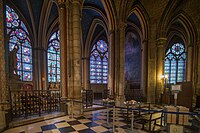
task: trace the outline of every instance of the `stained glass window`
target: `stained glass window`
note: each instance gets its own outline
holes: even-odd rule
[[[186,63],[185,65],[186,58],[186,54],[184,45],[180,43],[175,43],[177,44],[173,44],[171,48],[169,48],[166,54],[165,59],[165,64],[164,69],[165,75],[168,75],[169,79],[168,78],[168,83],[172,84],[176,84],[178,82],[183,82],[185,78],[185,69]]]
[[[47,55],[48,61],[48,81],[51,82],[49,81],[56,82],[60,82],[60,33],[61,32],[57,31],[53,33],[50,38],[48,44],[48,51]]]
[[[91,51],[90,58],[90,83],[103,84],[107,84],[108,74],[108,44],[104,41],[102,40],[98,40],[96,44],[95,43]]]
[[[22,81],[32,81],[32,48],[31,43],[29,37],[29,33],[24,23],[20,19],[19,15],[15,12],[16,11],[8,6],[6,6],[6,17],[7,33],[9,40],[9,50],[10,52],[14,50],[14,48],[18,47],[17,56],[17,73]]]

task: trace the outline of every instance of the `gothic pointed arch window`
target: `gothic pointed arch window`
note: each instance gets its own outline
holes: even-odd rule
[[[16,71],[12,71],[11,73],[17,74],[19,75],[21,80],[24,81],[32,81],[32,49],[29,32],[28,32],[27,28],[16,11],[7,5],[6,6],[6,24],[7,32],[9,47],[9,53],[10,53],[15,50],[16,46],[17,48],[16,55],[16,59],[14,59],[12,60],[16,62]],[[9,57],[9,61],[11,60]],[[10,62],[9,65],[11,64]]]
[[[60,82],[60,34],[59,30],[57,31],[55,31],[50,37],[48,41],[48,51],[47,55],[48,61],[48,82],[52,81],[53,82]]]
[[[185,78],[186,61],[186,55],[185,46],[181,43],[176,43],[174,44],[170,47],[166,53],[165,59],[165,63],[164,68],[165,75],[168,75],[169,79],[168,77],[168,83],[172,84],[176,84],[178,82],[183,82]]]
[[[95,84],[95,83],[98,84],[107,84],[108,76],[108,45],[105,41],[101,40],[97,41],[93,46],[90,54],[90,83]]]

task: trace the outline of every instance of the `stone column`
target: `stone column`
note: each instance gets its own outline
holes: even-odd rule
[[[82,84],[83,89],[88,89],[86,90],[90,89],[89,83],[90,77],[90,69],[89,71],[90,67],[89,69],[90,64],[89,57],[84,57],[82,58],[83,70],[83,77],[82,78],[83,82],[83,86]]]
[[[61,47],[60,51],[61,59],[60,58],[61,62],[60,60],[61,77],[61,82],[60,87],[61,85],[62,98],[67,98],[68,94],[67,93],[68,86],[67,81],[68,83],[67,70],[68,69],[67,66],[68,66],[67,63],[67,33],[66,31],[68,30],[68,20],[67,22],[68,16],[68,9],[65,8],[68,7],[68,3],[66,3],[66,0],[60,0],[58,1],[59,9],[59,16],[60,28],[59,26],[60,32],[60,47]]]
[[[191,45],[189,45],[187,49],[187,54],[188,52],[187,57],[187,63],[186,67],[187,65],[186,70],[186,80],[188,81],[192,81],[192,77],[193,67],[192,63],[193,65],[193,46]]]
[[[143,91],[143,95],[146,96],[147,90],[146,91],[147,87],[147,67],[148,67],[147,63],[148,65],[147,60],[147,40],[143,40],[142,43],[142,60],[141,75],[141,90]]]
[[[114,52],[115,48],[114,50],[115,46],[115,40],[114,31],[110,31],[109,34],[109,47],[108,52],[109,50],[108,54],[109,52],[108,58],[109,56],[108,61],[108,88],[110,91],[110,95],[114,95],[115,94],[114,87],[114,76],[115,68],[114,64],[115,60]]]
[[[197,55],[196,58],[197,56],[197,61],[198,63],[196,67],[197,67],[196,72],[197,73],[196,77],[196,81],[197,83],[195,93],[196,91],[196,95],[200,95],[200,69],[197,68],[200,68],[200,40],[198,40],[197,43],[197,53],[196,51]]]
[[[118,79],[117,82],[119,83],[116,91],[117,97],[117,101],[121,101],[119,103],[125,102],[123,101],[125,100],[124,93],[125,84],[124,79],[124,63],[125,59],[123,58],[125,58],[124,53],[125,55],[124,51],[125,43],[125,32],[126,24],[122,22],[119,25],[119,48],[118,46],[119,50],[119,54],[118,59],[119,57],[119,62],[117,62],[119,67],[119,69],[117,70],[119,70],[117,74],[119,75],[116,75]]]
[[[7,83],[6,76],[6,70],[5,66],[6,68],[5,53],[5,49],[4,45],[5,41],[4,34],[4,19],[5,21],[4,16],[4,4],[3,0],[0,0],[0,52],[1,50],[0,55],[0,99],[1,107],[2,107],[3,107],[3,104],[7,103],[8,98],[9,100],[8,93]],[[0,107],[0,111],[2,109],[2,108],[1,109]]]
[[[162,79],[161,81],[161,75],[165,74],[164,73],[164,66],[165,52],[165,48],[166,40],[168,39],[164,38],[161,38],[157,39],[157,54],[156,58],[157,56],[156,67],[156,83],[155,98],[155,102],[159,103],[158,102],[162,99],[160,99],[161,93],[162,93],[164,88],[164,83]]]
[[[47,82],[48,84],[48,79],[47,81],[44,79],[47,79],[46,75],[46,71],[47,72],[45,68],[46,68],[46,63],[44,62],[47,62],[47,57],[46,59],[47,51],[41,46],[40,46],[36,48],[32,48],[32,50],[34,57],[33,56],[32,60],[34,63],[33,65],[37,68],[33,70],[33,73],[37,76],[33,77],[33,81],[35,80],[36,82],[37,90],[44,90],[48,89]],[[38,60],[33,60],[34,58]]]
[[[81,99],[81,40],[80,42],[81,36],[81,20],[80,22],[81,14],[81,0],[73,0],[72,3],[72,28],[73,50],[73,76],[74,74],[73,83],[73,98],[76,99]]]
[[[9,99],[8,92],[7,82],[6,77],[6,71],[5,66],[6,68],[5,55],[5,49],[4,45],[5,41],[4,34],[4,19],[5,21],[4,15],[5,11],[4,13],[4,1],[2,0],[0,0],[0,120],[1,118],[0,123],[0,133],[6,126],[6,121],[5,116],[6,112],[9,108],[9,104],[7,100]]]

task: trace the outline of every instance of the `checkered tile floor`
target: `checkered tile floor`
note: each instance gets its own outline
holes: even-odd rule
[[[85,111],[83,116],[82,116],[71,118],[68,116],[61,117],[44,121],[19,127],[13,128],[6,131],[4,132],[7,133],[57,133],[96,133],[94,132],[100,133],[104,133],[111,132],[112,129],[113,119],[112,109],[109,110],[109,115],[110,119],[109,120],[109,125],[111,126],[104,126],[107,125],[107,110],[105,109],[101,110],[86,112]],[[122,133],[129,132],[126,130],[130,128],[130,123],[129,121],[127,125],[127,120],[125,120],[125,116],[126,110],[117,109],[116,112],[116,121],[114,122],[115,128],[118,132]],[[144,133],[146,132],[141,130],[142,126],[142,125],[135,123],[134,126],[134,133]]]
[[[109,127],[107,123],[107,110],[105,109],[101,110],[85,112],[83,116],[74,116],[74,118],[70,118],[69,116],[65,116],[52,119],[39,122],[32,124],[27,125],[14,128],[8,130],[3,133],[96,133],[94,132],[101,133],[108,133],[112,131],[113,119],[112,109],[109,109]],[[126,129],[130,129],[130,121],[126,122],[128,121],[125,119],[127,114],[125,109],[117,109],[116,112],[116,119],[114,123],[116,131],[120,133],[124,133],[128,132],[133,133],[146,133],[146,131],[142,130],[142,125],[136,122],[134,122],[134,127],[133,131],[129,130],[129,131]],[[166,133],[165,128],[163,127],[154,127],[154,130],[158,130],[159,133]],[[156,106],[151,108],[152,109],[158,110],[161,108]]]

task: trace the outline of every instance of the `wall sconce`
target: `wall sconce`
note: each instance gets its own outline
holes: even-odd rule
[[[166,93],[167,85],[168,75],[161,75],[160,78],[162,80],[164,80],[164,95]]]
[[[164,79],[168,79],[168,75],[161,75],[160,78],[166,80]]]

